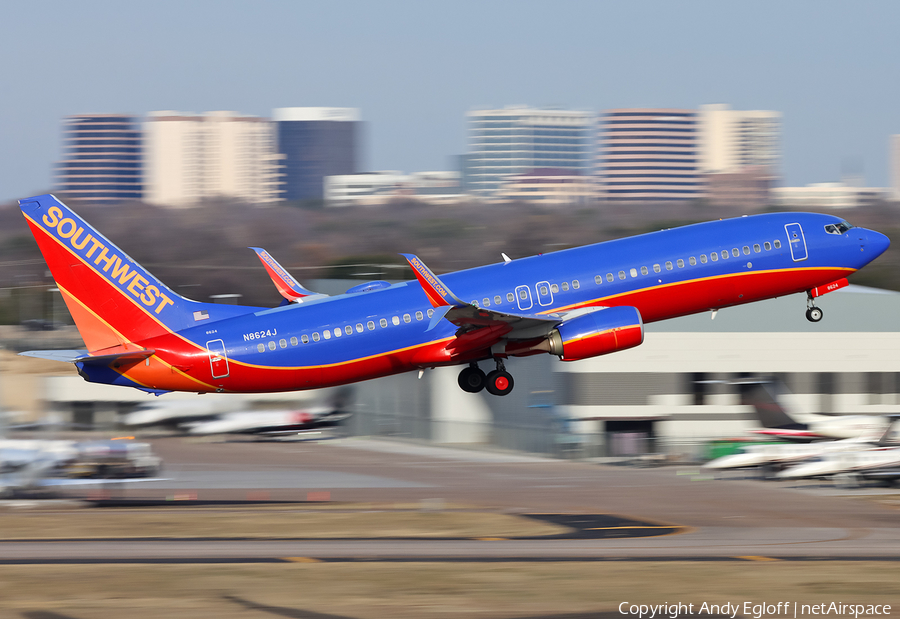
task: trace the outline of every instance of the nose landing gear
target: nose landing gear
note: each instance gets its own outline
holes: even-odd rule
[[[471,393],[477,393],[486,388],[492,395],[502,396],[510,393],[514,386],[513,377],[507,372],[501,359],[496,359],[497,368],[486,375],[476,363],[472,363],[461,371],[458,378],[458,384],[462,390]]]
[[[806,316],[807,320],[814,323],[822,320],[823,316],[823,311],[815,305],[812,294],[809,290],[807,293],[807,307]]]

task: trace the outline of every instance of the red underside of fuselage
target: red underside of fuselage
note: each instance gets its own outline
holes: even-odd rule
[[[459,364],[491,357],[490,348],[496,337],[468,349],[452,346],[456,338],[448,338],[372,357],[323,366],[287,368],[255,366],[228,359],[229,376],[213,379],[207,350],[193,346],[178,336],[170,335],[145,343],[155,349],[162,364],[142,362],[118,369],[124,376],[146,387],[165,390],[253,392],[301,390],[345,384],[424,368]],[[854,269],[840,268],[816,268],[740,274],[660,286],[590,301],[580,306],[636,306],[645,323],[796,293],[846,277]]]

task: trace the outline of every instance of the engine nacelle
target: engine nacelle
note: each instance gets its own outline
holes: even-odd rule
[[[551,333],[548,339],[550,351],[564,361],[573,361],[602,355],[630,348],[641,344],[643,340],[643,324],[641,316],[637,308],[629,306],[607,308],[576,317],[559,324]]]

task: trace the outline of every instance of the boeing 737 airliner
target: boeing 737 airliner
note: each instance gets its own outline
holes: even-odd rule
[[[300,390],[344,384],[408,371],[463,364],[458,383],[466,391],[506,395],[513,389],[513,379],[503,366],[507,357],[549,353],[569,362],[630,348],[642,343],[644,323],[807,291],[807,319],[816,322],[823,316],[813,299],[847,284],[846,277],[885,252],[890,241],[879,232],[853,227],[836,216],[804,213],[766,214],[698,224],[547,254],[503,262],[438,277],[414,255],[405,255],[417,279],[397,284],[370,281],[331,298],[305,289],[262,249],[254,248],[287,304],[276,308],[208,304],[183,298],[161,282],[51,194],[20,200],[20,206],[88,349],[72,351],[34,351],[22,354],[73,362],[86,381],[133,387],[157,394],[172,391],[209,392],[260,392]],[[487,374],[477,365],[484,360],[496,367]]]

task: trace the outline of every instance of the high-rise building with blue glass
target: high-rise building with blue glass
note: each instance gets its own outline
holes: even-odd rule
[[[139,120],[133,116],[115,114],[81,115],[66,117],[63,121],[63,158],[57,163],[55,173],[55,184],[58,191],[65,193],[67,198],[102,203],[111,203],[127,200],[139,200],[143,198],[142,137]]]
[[[281,155],[283,189],[282,198],[288,201],[324,200],[324,179],[328,176],[358,174],[358,151],[360,144],[360,115],[358,110],[351,108],[298,107],[273,109],[273,120],[276,124],[278,151]]]
[[[469,151],[465,158],[464,177],[468,193],[485,197],[493,196],[510,178],[541,169],[555,169],[573,172],[587,177],[592,173],[593,140],[595,115],[590,112],[520,107],[509,107],[501,109],[484,109],[471,111],[467,114]]]

